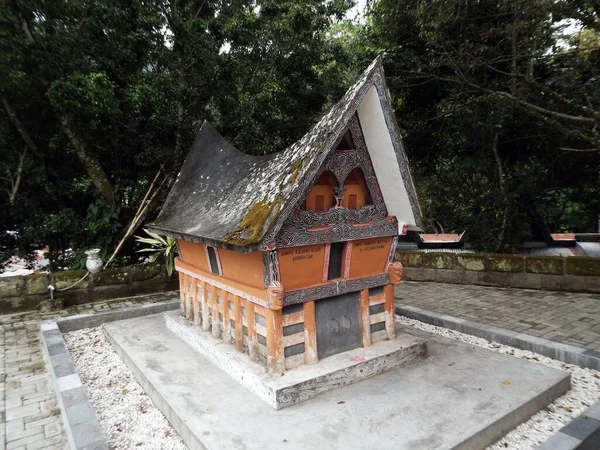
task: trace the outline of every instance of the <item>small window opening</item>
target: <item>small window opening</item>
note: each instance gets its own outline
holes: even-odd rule
[[[357,195],[355,194],[351,194],[349,195],[348,204],[348,208],[352,210],[356,210],[357,208]]]
[[[315,211],[320,212],[324,211],[325,209],[324,199],[324,195],[316,195],[315,198]]]
[[[341,278],[343,257],[345,247],[343,241],[338,243],[332,243],[330,247],[329,263],[328,270],[328,280],[331,280]]]
[[[210,269],[213,274],[221,275],[218,260],[216,249],[214,247],[206,246],[207,250],[209,262]]]
[[[355,147],[350,133],[349,131],[344,134],[344,135],[340,141],[336,149],[339,150],[347,150],[354,149]]]

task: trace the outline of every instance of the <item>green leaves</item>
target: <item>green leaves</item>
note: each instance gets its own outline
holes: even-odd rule
[[[174,238],[170,237],[163,238],[163,237],[144,228],[145,233],[150,236],[149,238],[145,237],[135,236],[135,240],[140,243],[148,244],[151,247],[144,248],[137,251],[140,253],[153,253],[148,257],[149,262],[155,262],[160,257],[164,258],[166,266],[167,273],[169,277],[173,274],[174,268],[174,259],[178,254],[178,250],[176,241]]]

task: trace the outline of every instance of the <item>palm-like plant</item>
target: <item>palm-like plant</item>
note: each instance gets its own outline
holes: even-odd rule
[[[178,257],[178,249],[176,241],[174,238],[170,237],[163,238],[163,237],[144,228],[144,232],[151,237],[146,237],[134,236],[138,242],[150,245],[151,246],[137,251],[140,252],[146,252],[153,253],[148,257],[148,262],[155,262],[160,256],[164,257],[167,273],[170,278],[174,270],[174,260],[177,255]]]

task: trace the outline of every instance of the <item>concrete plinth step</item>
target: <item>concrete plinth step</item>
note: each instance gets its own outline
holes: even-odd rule
[[[164,313],[167,327],[211,362],[258,396],[275,409],[281,409],[310,399],[330,390],[349,385],[385,372],[399,368],[425,356],[427,352],[426,340],[407,333],[401,333],[393,340],[381,341],[369,347],[362,347],[326,358],[313,365],[303,365],[287,371],[279,376],[268,375],[262,366],[251,361],[247,354],[237,352],[233,346],[192,325],[190,321],[184,318],[176,311]]]

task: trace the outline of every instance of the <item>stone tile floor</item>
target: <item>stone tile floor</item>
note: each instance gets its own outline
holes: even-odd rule
[[[93,303],[71,307],[55,312],[45,312],[33,311],[0,316],[0,450],[68,449],[68,443],[63,428],[61,417],[51,379],[44,363],[40,342],[39,323],[44,320],[72,315],[85,314],[137,305],[135,304],[158,302],[178,297],[178,291],[140,296]]]
[[[516,331],[579,347],[600,351],[600,294],[593,294],[492,287],[424,282],[404,282],[395,289],[397,303],[416,307],[431,311]]]

